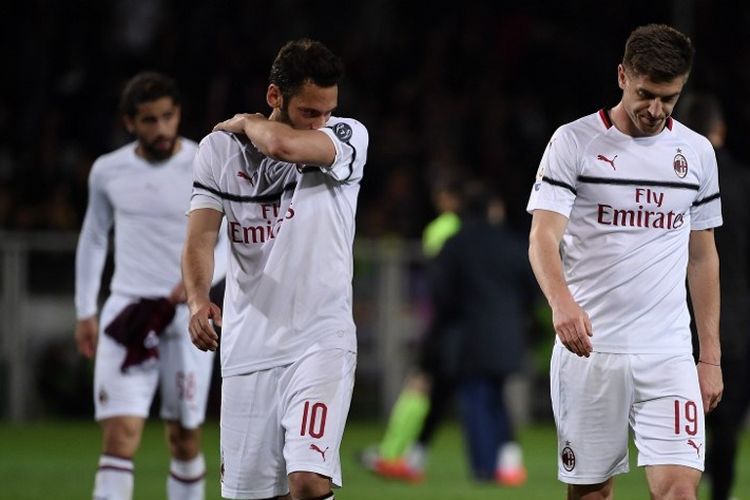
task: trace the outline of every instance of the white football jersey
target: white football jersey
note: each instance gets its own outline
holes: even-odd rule
[[[356,339],[352,311],[353,244],[357,198],[367,154],[368,132],[362,124],[352,119],[331,117],[322,131],[328,135],[337,150],[333,165],[325,168],[302,166],[275,160],[262,155],[245,137],[221,132],[210,133],[201,142],[194,166],[194,179],[191,209],[209,208],[224,212],[230,248],[228,275],[222,320],[221,356],[223,376],[239,375],[292,363],[312,346],[341,348],[356,351]]]
[[[670,117],[663,132],[651,137],[635,138],[621,132],[613,126],[606,112],[602,110],[559,128],[550,140],[542,159],[527,207],[529,212],[539,209],[557,212],[569,218],[561,245],[561,253],[566,281],[575,300],[590,316],[593,328],[592,344],[595,351],[615,353],[691,353],[690,318],[686,301],[686,273],[690,231],[717,227],[722,223],[717,166],[714,151],[708,140]]]
[[[161,163],[150,163],[136,154],[137,143],[133,142],[98,158],[93,165],[89,178],[89,200],[76,254],[76,286],[75,301],[78,318],[89,317],[97,313],[97,301],[103,267],[106,259],[109,232],[114,223],[114,251],[115,269],[110,288],[113,293],[138,297],[166,297],[181,280],[180,260],[187,227],[186,212],[189,208],[192,180],[192,162],[197,150],[196,142],[181,137],[181,149],[174,155]],[[225,266],[217,266],[215,276],[219,278],[224,275]],[[226,251],[226,240],[222,239],[223,248],[217,245],[217,252],[223,255]]]

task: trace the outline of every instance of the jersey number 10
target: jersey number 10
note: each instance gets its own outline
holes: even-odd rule
[[[301,436],[305,436],[308,432],[311,437],[318,439],[324,435],[327,413],[327,407],[324,403],[318,402],[311,405],[309,401],[306,401],[304,407],[300,433]]]

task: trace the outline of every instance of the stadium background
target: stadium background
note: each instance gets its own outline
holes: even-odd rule
[[[0,9],[3,69],[0,84],[0,308],[0,436],[3,442],[22,424],[36,430],[67,428],[91,430],[90,365],[77,356],[72,340],[73,250],[86,204],[86,177],[94,158],[127,142],[115,109],[123,82],[138,70],[155,69],[175,76],[183,91],[183,135],[198,141],[216,122],[240,111],[267,111],[264,99],[268,68],[282,42],[305,35],[323,41],[343,57],[348,73],[340,95],[340,114],[359,118],[371,133],[369,159],[359,205],[355,289],[361,353],[352,417],[359,436],[373,439],[409,365],[410,352],[425,320],[424,291],[417,240],[425,223],[434,216],[429,197],[430,182],[447,170],[483,179],[507,199],[511,226],[523,233],[530,222],[523,208],[544,144],[557,126],[619,100],[615,71],[627,35],[638,24],[667,21],[691,35],[698,50],[688,89],[715,92],[723,102],[729,127],[728,147],[741,161],[750,162],[745,137],[750,127],[750,104],[744,94],[750,86],[750,5],[740,1],[527,1],[439,3],[389,0],[318,2],[297,0],[204,2],[164,0],[48,1],[6,2]],[[517,417],[546,437],[550,420],[544,371],[550,334],[539,327],[531,330],[528,369],[512,388]],[[2,464],[0,476],[11,477],[12,470]],[[747,435],[742,465],[748,470]],[[445,446],[454,446],[461,461],[457,436]],[[554,483],[554,472],[546,468],[543,473]],[[95,446],[85,460],[95,460]]]

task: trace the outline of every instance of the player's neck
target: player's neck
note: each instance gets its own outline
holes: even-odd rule
[[[632,124],[626,110],[624,108],[620,102],[616,106],[610,109],[605,109],[605,111],[608,115],[611,122],[617,130],[627,135],[635,137],[640,135]]]

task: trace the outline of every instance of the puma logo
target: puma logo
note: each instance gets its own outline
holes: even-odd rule
[[[687,444],[695,449],[698,456],[700,456],[700,449],[702,448],[703,444],[698,445],[696,442],[691,439],[688,439]]]
[[[329,448],[330,447],[326,447],[325,450],[321,450],[316,444],[311,444],[309,448],[310,449],[317,452],[321,454],[322,457],[324,462],[326,461],[325,454]]]
[[[597,160],[602,161],[608,163],[612,166],[613,170],[616,170],[614,162],[618,155],[615,155],[611,160],[609,159],[603,155],[599,154],[598,156],[597,154]]]
[[[237,171],[237,176],[246,180],[252,185],[254,185],[254,183],[250,176],[248,176],[245,172],[241,171]]]

